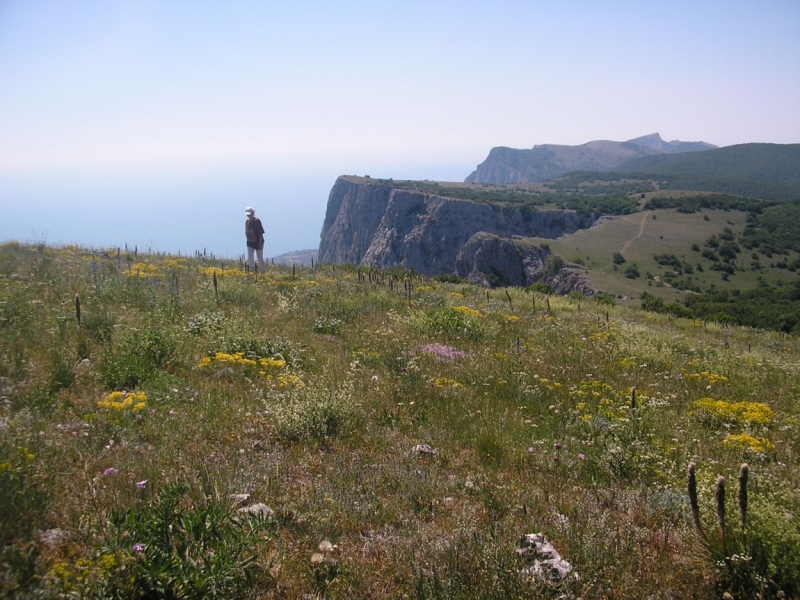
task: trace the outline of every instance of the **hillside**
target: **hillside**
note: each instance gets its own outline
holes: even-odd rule
[[[716,147],[704,142],[666,142],[662,140],[660,134],[656,133],[624,142],[600,140],[576,146],[549,144],[538,145],[531,149],[515,149],[504,147],[493,148],[484,162],[479,165],[476,170],[465,179],[465,183],[486,183],[496,185],[514,183],[539,182],[554,179],[566,173],[579,170],[608,171],[631,159],[666,153],[694,152]]]
[[[608,172],[592,171],[576,171],[544,184],[546,188],[563,193],[580,193],[633,185],[662,191],[665,198],[677,191],[701,191],[777,201],[786,201],[800,198],[800,144],[790,145],[766,144],[744,144],[700,152],[671,155],[648,156],[630,160]]]
[[[633,310],[602,298],[552,297],[516,288],[501,292],[394,271],[323,265],[313,269],[270,266],[265,273],[246,274],[240,262],[40,245],[2,244],[0,253],[0,596],[11,598],[415,598],[621,598],[799,597],[800,591],[800,346],[795,338]],[[520,539],[541,533],[563,558],[561,579]]]
[[[633,173],[661,177],[701,177],[777,183],[800,184],[800,144],[771,144],[751,143],[713,149],[703,152],[684,154],[664,154],[633,159],[617,166],[613,170],[619,173]]]

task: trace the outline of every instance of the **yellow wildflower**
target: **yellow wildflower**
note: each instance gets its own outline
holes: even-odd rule
[[[776,448],[769,440],[763,437],[757,438],[745,433],[739,434],[730,434],[720,442],[725,446],[731,448],[735,448],[754,451],[760,453],[773,452]]]
[[[774,416],[772,409],[763,403],[751,402],[738,402],[734,403],[708,398],[702,398],[694,403],[693,413],[707,416],[713,419],[728,421],[734,421],[745,424],[768,425],[772,420]]]
[[[453,310],[469,317],[480,318],[484,315],[479,311],[466,306],[458,306],[453,308]]]

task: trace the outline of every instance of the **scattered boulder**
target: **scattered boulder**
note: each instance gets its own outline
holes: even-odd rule
[[[258,503],[241,508],[237,510],[237,514],[254,516],[258,516],[269,519],[274,515],[274,510],[262,503]]]
[[[528,565],[521,570],[521,574],[526,577],[543,581],[558,581],[564,579],[573,572],[573,568],[569,562],[563,559],[550,542],[541,533],[523,535],[520,540],[519,547],[516,551],[517,555],[524,557]],[[572,575],[577,579],[577,573]]]

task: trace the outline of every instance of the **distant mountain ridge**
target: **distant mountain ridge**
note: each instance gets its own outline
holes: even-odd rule
[[[623,142],[600,140],[592,141],[582,145],[574,146],[551,144],[536,145],[531,149],[516,149],[505,147],[493,148],[486,159],[465,179],[465,183],[507,184],[514,183],[541,182],[557,178],[571,171],[609,171],[632,159],[654,155],[704,151],[717,147],[705,142],[663,141],[658,132]]]
[[[800,144],[749,143],[714,149],[701,154],[661,155],[647,156],[630,160],[614,168],[614,172],[668,177],[685,176],[697,177],[701,176],[775,183],[800,183]]]
[[[569,190],[577,193],[585,183],[630,181],[657,182],[660,190],[688,190],[717,193],[775,201],[786,201],[800,199],[800,144],[749,143],[724,147],[702,152],[678,154],[662,154],[639,157],[626,162],[607,172],[593,171],[576,171],[561,176],[558,180],[545,184],[564,192]]]

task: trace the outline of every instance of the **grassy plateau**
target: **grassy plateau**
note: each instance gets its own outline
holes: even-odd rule
[[[394,271],[366,271],[351,266],[271,267],[255,276],[233,261],[7,243],[0,249],[0,596],[14,598],[800,598],[800,344],[793,336],[669,317],[615,304],[610,298],[548,297],[519,289],[491,290]],[[696,214],[657,218],[638,212],[607,224],[636,229],[619,233],[620,248],[645,219],[645,232],[625,252],[645,273],[666,220],[695,218],[670,232],[701,226],[700,238],[717,232],[725,223]],[[522,535],[542,532],[574,570],[564,579],[524,575],[525,560],[515,552]],[[596,228],[569,239],[579,258]]]

